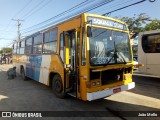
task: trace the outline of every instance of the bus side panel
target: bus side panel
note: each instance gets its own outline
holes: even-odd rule
[[[39,82],[49,86],[49,76],[51,72],[56,73],[60,75],[62,79],[63,82],[64,78],[64,68],[62,63],[59,57],[57,56],[59,55],[55,55],[53,54],[51,55],[42,55],[41,69],[40,70]]]
[[[160,69],[160,53],[150,53],[152,54],[148,53],[147,56],[146,60],[147,58],[147,62],[146,67],[147,67],[146,71],[147,73],[155,75],[160,76],[160,71],[159,73]]]
[[[144,66],[139,68],[139,70],[138,68],[139,72],[146,73],[146,52],[145,54],[142,48],[142,42],[141,38],[142,40],[142,36],[140,33],[138,43],[138,63],[140,64],[144,64]]]
[[[160,72],[159,74],[160,68],[160,53],[157,51],[155,49],[159,43],[157,39],[157,41],[155,41],[157,37],[158,40],[158,36],[153,39],[152,39],[154,35],[159,35],[160,31],[160,30],[151,30],[153,31],[149,31],[143,32],[139,34],[138,47],[138,63],[140,64],[144,64],[144,66],[139,68],[139,72],[145,73],[146,74],[150,74],[160,76]],[[152,38],[150,38],[150,42],[151,40],[155,40],[149,43],[148,44],[149,47],[150,45],[153,51],[149,51],[148,53],[145,53],[142,47],[142,38],[144,36],[152,36]],[[146,40],[147,42],[147,38],[145,38],[143,40],[145,41]]]
[[[16,71],[20,76],[21,72],[21,67],[23,67],[25,71],[25,75],[26,73],[26,69],[27,59],[26,55],[13,55],[13,66],[17,67],[16,68]]]
[[[42,59],[42,55],[35,55],[33,56],[33,60],[32,67],[34,72],[33,79],[37,81],[39,81],[40,74],[41,66]]]
[[[55,54],[51,55],[51,60],[50,69],[49,67],[50,72],[53,72],[59,74],[62,80],[62,83],[64,83],[64,66],[59,56],[57,55],[53,55]],[[49,83],[48,82],[48,84],[49,84]]]
[[[42,55],[29,55],[31,56],[27,56],[27,61],[28,59],[26,66],[26,76],[34,80],[39,81],[40,75],[41,65],[42,59]]]
[[[27,60],[26,69],[26,76],[33,79],[34,72],[32,67],[33,57],[31,56],[27,56]]]
[[[51,59],[51,55],[42,55],[42,60],[41,64],[40,75],[39,82],[44,84],[47,85],[48,85],[49,75],[50,71],[49,68],[50,70]]]
[[[80,70],[80,76],[79,74],[80,78],[80,89],[79,90],[80,94],[80,98],[83,100],[87,100],[87,96],[86,92],[87,94],[86,82],[88,82],[87,79],[87,72],[88,74],[87,67],[85,66],[81,66],[80,68],[81,72]]]

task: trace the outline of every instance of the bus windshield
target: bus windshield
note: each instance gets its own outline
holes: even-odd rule
[[[131,62],[132,59],[130,45],[128,34],[124,32],[115,31],[107,29],[92,27],[92,37],[89,37],[90,45],[90,63],[92,66],[101,65],[115,64],[119,64],[122,63],[122,64],[126,63]]]

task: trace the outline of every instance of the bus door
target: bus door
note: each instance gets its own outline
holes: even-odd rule
[[[77,70],[78,66],[77,57],[77,34],[76,30],[70,30],[72,31],[68,31],[64,32],[64,36],[65,48],[65,75],[64,86],[67,86],[66,91],[69,94],[76,97],[77,93],[77,75],[78,77]]]

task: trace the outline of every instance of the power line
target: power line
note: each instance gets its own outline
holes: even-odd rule
[[[31,14],[27,16],[24,17],[24,19],[28,19],[26,18],[29,17],[41,9],[47,5],[51,2],[52,2],[52,0],[48,0],[50,1],[46,1],[48,2],[46,3],[42,6],[40,7],[35,11],[31,12]]]
[[[18,20],[12,19],[13,20],[18,22],[18,39],[19,41],[21,36],[20,32],[20,28],[21,24],[20,21],[24,21],[19,19]],[[13,18],[22,12],[32,1],[33,0],[31,0],[24,6],[26,7],[24,7],[19,11],[21,12],[19,12],[15,15],[13,15],[15,16],[11,18]],[[37,5],[37,6],[30,10],[27,14],[27,15],[30,14],[31,10],[32,11],[37,7],[43,3],[44,1],[43,0],[38,4]],[[7,25],[9,26],[11,22]]]
[[[47,0],[41,0],[37,5],[24,15],[20,18],[23,19],[25,18],[25,16],[29,15],[32,11],[38,7]]]
[[[13,20],[17,15],[19,15],[27,6],[28,8],[28,5],[33,1],[31,0],[28,2],[27,1],[27,5],[26,3],[23,8],[12,17]],[[8,28],[10,25],[12,21],[11,19],[6,28]]]
[[[119,6],[123,4],[124,5],[125,3],[128,3],[134,0],[128,0],[128,1],[125,1],[125,0],[123,2],[121,0],[119,2],[116,2],[116,4],[111,6],[106,6],[105,9],[101,10],[95,11],[98,12],[101,11],[101,12],[103,11],[106,10],[106,8],[109,9]],[[134,1],[135,1],[135,0]],[[124,2],[125,1],[125,2]]]
[[[144,2],[148,0],[142,0],[137,2],[136,2],[132,4],[122,7],[112,11],[102,14],[104,16],[112,13],[126,8],[131,6],[139,4]]]
[[[52,20],[53,18],[57,16],[58,17],[64,14],[69,12],[69,10],[72,10],[73,8],[76,7],[75,5],[74,7],[69,9],[69,10],[67,10],[45,21],[38,24],[30,27],[31,27],[24,29],[25,31],[26,29],[32,28],[36,26],[41,25],[41,24],[49,21]],[[121,10],[134,5],[139,4],[146,1],[146,0],[141,0],[141,1],[131,4],[118,9],[105,13],[105,15],[114,12],[118,11],[118,10]],[[53,22],[49,24],[46,25],[39,28],[33,29],[33,30],[28,31],[24,33],[27,33],[37,29],[36,30],[41,28],[44,28],[47,27],[49,25],[53,24]],[[154,2],[155,0],[149,0],[150,2]],[[93,8],[96,9],[97,7]],[[85,0],[88,1],[88,0]],[[114,1],[114,0],[111,0]],[[85,1],[84,2],[85,2]],[[110,2],[111,2],[111,1]],[[83,2],[82,3],[83,3]],[[80,4],[81,4],[81,3]],[[78,5],[77,5],[78,6]],[[85,11],[85,10],[84,10]],[[86,10],[87,11],[87,10]]]
[[[71,11],[71,10],[75,10],[77,7],[81,7],[80,6],[85,4],[86,2],[86,5],[89,0],[85,0],[85,1],[67,10],[55,16],[44,21],[35,25],[28,28],[22,30],[22,31],[25,30],[38,26],[42,24],[50,21],[54,19],[55,18],[59,17]]]
[[[21,13],[25,8],[27,8],[32,1],[33,0],[30,0],[19,12],[12,17],[13,20],[14,18],[15,17]],[[37,5],[37,6],[31,9],[27,14],[27,15],[31,13],[30,12],[40,5],[40,4],[44,2],[45,0],[43,2],[43,0],[38,4]],[[10,23],[9,22],[8,27],[11,23],[11,20]],[[24,16],[23,15],[23,17],[24,17]],[[12,28],[13,28],[13,27],[12,26]]]
[[[74,13],[71,15],[69,15],[65,17],[50,23],[46,25],[42,26],[38,28],[33,29],[29,31],[23,32],[23,35],[25,33],[29,33],[29,32],[41,29],[41,30],[46,28],[47,27],[52,26],[50,25],[54,25],[69,19],[73,17],[77,16],[85,12],[87,12],[102,6],[110,2],[115,1],[113,0],[103,0],[103,2],[99,2],[99,3],[95,5],[95,4],[89,7],[86,7],[88,8],[82,11],[76,12],[78,13]]]
[[[21,33],[20,35],[20,29],[21,23],[20,22],[25,20],[16,19],[18,20],[14,19],[11,19],[14,21],[17,21],[18,23],[17,27],[18,25],[18,32],[17,30],[18,34],[18,41],[20,41],[20,37]]]
[[[16,32],[14,31],[8,31],[0,30],[0,32]]]
[[[63,12],[64,13],[60,15],[63,15],[65,13],[66,13],[77,8],[78,7],[79,7],[88,3],[89,0],[87,0],[73,7],[68,10]],[[55,16],[58,17],[58,16],[59,15]],[[52,19],[53,19],[53,18],[52,17]]]
[[[11,40],[13,39],[7,38],[0,38],[0,40]]]
[[[78,16],[78,15],[83,13],[86,12],[90,11],[97,8],[102,6],[110,2],[115,1],[113,0],[103,0],[105,1],[101,2],[100,3],[90,7],[88,8],[87,6],[87,9],[83,11],[79,11],[78,13],[74,13],[71,15],[64,17],[66,18],[62,18],[59,20],[55,21],[43,26],[29,31],[23,32],[23,34],[26,33],[30,33],[28,32],[34,31],[40,29],[41,29],[41,30],[46,28],[47,27],[52,26],[50,25],[54,25],[69,19],[73,17]]]
[[[29,6],[29,4],[33,1],[31,0],[28,2],[27,3],[17,14],[16,14],[11,18],[13,19],[18,15],[21,13],[22,13],[23,10]]]

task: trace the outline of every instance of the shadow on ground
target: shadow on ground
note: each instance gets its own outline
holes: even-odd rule
[[[154,98],[160,99],[160,93],[159,95],[160,87],[160,78],[146,77],[142,76],[138,76],[134,75],[133,78],[133,80],[136,84],[135,88],[129,91],[131,92],[142,95]]]

